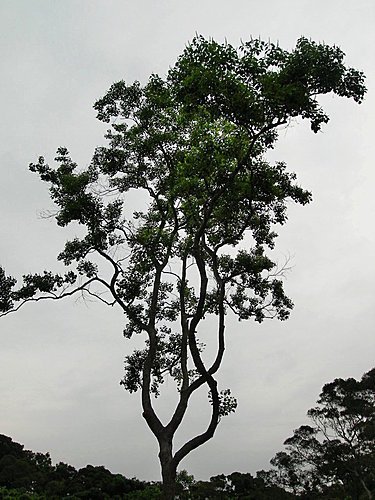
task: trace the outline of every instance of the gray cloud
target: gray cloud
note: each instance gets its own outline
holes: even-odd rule
[[[301,35],[343,47],[349,64],[364,70],[368,77],[369,93],[362,107],[330,96],[324,101],[332,121],[315,137],[304,123],[295,123],[280,134],[280,143],[271,157],[288,162],[289,168],[297,172],[301,185],[313,191],[314,201],[309,207],[290,207],[290,222],[279,231],[278,256],[291,255],[293,268],[287,276],[286,287],[296,306],[291,318],[287,323],[270,322],[258,325],[230,320],[225,364],[220,379],[239,399],[238,413],[223,420],[214,440],[185,460],[181,465],[199,478],[233,470],[252,471],[268,466],[268,461],[295,427],[303,423],[306,410],[313,405],[323,383],[336,377],[359,376],[374,365],[374,240],[373,219],[375,211],[374,184],[374,62],[371,49],[375,46],[373,1],[360,0],[342,7],[340,0],[310,2],[298,0],[258,2],[243,0],[231,3],[221,0],[160,1],[80,0],[3,0],[0,6],[1,120],[0,124],[1,214],[0,263],[15,275],[47,268],[56,269],[55,258],[67,236],[50,221],[37,216],[40,212],[51,208],[47,190],[27,169],[28,163],[44,153],[51,163],[57,146],[66,145],[80,164],[87,165],[96,146],[102,144],[105,127],[96,120],[91,105],[115,80],[145,80],[152,71],[164,74],[195,32],[237,44],[251,35],[278,41],[289,49]],[[69,300],[64,303],[29,305],[17,314],[1,319],[0,390],[2,405],[0,431],[34,450],[51,451],[54,462],[64,460],[76,466],[103,464],[115,472],[146,479],[159,478],[156,445],[140,415],[139,395],[127,395],[118,384],[122,376],[123,357],[131,349],[121,336],[123,317],[98,305]],[[180,439],[201,425],[194,409],[199,407],[199,398]],[[163,413],[169,404],[160,403]]]

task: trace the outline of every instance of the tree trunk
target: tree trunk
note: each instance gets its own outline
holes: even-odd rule
[[[362,478],[360,478],[361,483],[364,489],[369,500],[372,500],[373,498],[372,492],[369,490],[366,484]]]
[[[174,500],[176,493],[176,468],[170,466],[173,465],[169,463],[162,466],[162,481],[163,479],[162,488],[162,496],[163,500]]]
[[[175,463],[172,459],[172,443],[168,441],[164,442],[160,442],[160,447],[159,458],[161,466],[162,478],[162,496],[163,500],[174,500],[176,493],[176,470],[177,468]]]

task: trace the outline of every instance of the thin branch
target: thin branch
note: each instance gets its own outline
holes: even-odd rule
[[[0,317],[2,317],[12,313],[16,312],[28,302],[38,302],[44,300],[59,300],[71,296],[80,291],[85,290],[87,291],[86,287],[95,281],[101,281],[96,277],[89,280],[80,286],[68,292],[64,292],[60,294],[56,294],[51,292],[50,291],[51,295],[47,295],[36,297],[31,297],[22,301],[19,305],[12,309],[7,311],[0,314]]]
[[[117,303],[116,300],[110,302],[102,298],[98,293],[92,292],[91,293],[90,289],[85,289],[81,291],[84,295],[85,292],[107,305],[112,307]]]

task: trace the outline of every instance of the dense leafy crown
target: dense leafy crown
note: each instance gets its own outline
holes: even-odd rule
[[[276,45],[255,40],[244,43],[239,49],[197,36],[188,46],[164,79],[153,74],[146,84],[118,82],[94,105],[100,120],[112,124],[107,136],[109,146],[97,148],[89,168],[79,171],[65,148],[58,148],[57,168],[49,167],[42,157],[29,168],[50,185],[51,196],[57,206],[56,221],[61,227],[75,221],[86,227],[86,237],[69,240],[58,258],[72,268],[63,276],[49,273],[25,276],[23,285],[17,289],[13,278],[0,274],[0,306],[4,314],[28,300],[38,300],[42,297],[62,297],[82,290],[109,304],[118,304],[127,316],[126,336],[145,331],[148,335],[146,349],[128,356],[124,386],[131,391],[150,385],[156,393],[165,373],[177,378],[182,391],[207,379],[214,401],[218,400],[211,377],[219,367],[224,349],[224,316],[230,309],[241,319],[253,318],[260,322],[267,317],[287,318],[293,303],[285,295],[275,264],[265,252],[274,245],[276,224],[285,224],[287,200],[306,205],[310,200],[310,194],[297,185],[295,174],[287,172],[285,163],[269,164],[264,155],[275,144],[278,128],[299,117],[309,120],[315,133],[329,120],[317,101],[317,95],[331,92],[361,102],[365,92],[363,73],[344,67],[342,50],[301,38],[291,53]],[[198,340],[200,322],[208,313],[218,316],[218,353],[213,365],[206,369],[201,358],[202,346]],[[132,214],[125,196],[131,189],[144,193],[146,209]],[[219,410],[223,415],[232,404],[223,393]],[[101,270],[101,258],[112,266],[111,276]],[[103,296],[100,286],[109,293]]]

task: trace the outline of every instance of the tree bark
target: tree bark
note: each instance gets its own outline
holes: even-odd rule
[[[369,500],[372,500],[373,498],[372,492],[369,490],[365,482],[361,477],[360,480],[360,481],[364,489]]]
[[[174,500],[176,493],[176,479],[177,467],[176,463],[173,459],[172,454],[172,440],[168,439],[164,439],[159,441],[160,450],[159,454],[159,458],[161,466],[162,476],[162,500]]]

